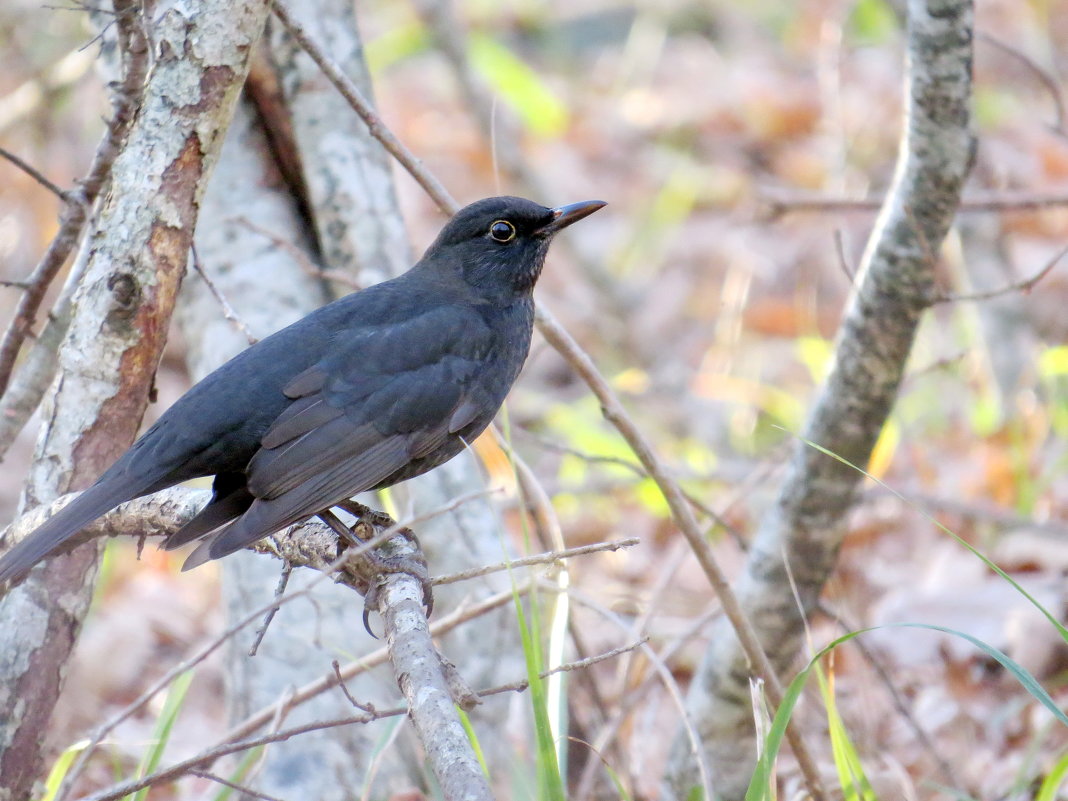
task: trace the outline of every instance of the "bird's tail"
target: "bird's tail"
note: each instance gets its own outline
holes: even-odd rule
[[[145,493],[139,485],[131,485],[128,476],[115,476],[101,481],[86,490],[18,543],[0,558],[0,584],[10,581],[14,583],[22,579],[34,565],[57,550],[77,535],[82,528],[119,504]]]

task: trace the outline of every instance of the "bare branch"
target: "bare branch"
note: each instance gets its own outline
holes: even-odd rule
[[[251,789],[247,787],[206,771],[197,769],[193,769],[188,772],[194,776],[207,779],[214,782],[238,791],[245,797],[260,799],[263,801],[283,801],[277,797],[267,795]]]
[[[390,659],[398,685],[406,698],[409,716],[417,731],[428,760],[446,799],[481,799],[492,801],[493,796],[457,710],[458,698],[454,698],[441,656],[434,646],[423,608],[423,591],[418,580],[407,573],[395,573],[379,589],[379,609],[385,621]]]
[[[233,324],[245,337],[250,346],[255,344],[259,340],[251,331],[247,325],[240,317],[225,297],[210,278],[200,262],[196,248],[194,244],[191,248],[192,260],[194,269],[204,282],[213,296],[218,302],[225,318]]]
[[[936,303],[974,301],[983,301],[1000,297],[1007,294],[1019,292],[1028,293],[1053,270],[1068,252],[1068,246],[1059,251],[1036,273],[1030,277],[998,289],[966,294],[943,294],[934,296],[931,302]]]
[[[459,210],[459,205],[444,187],[386,126],[359,89],[338,67],[334,61],[311,39],[293,17],[286,4],[278,0],[274,0],[273,6],[275,14],[289,33],[304,49],[367,125],[369,133],[383,145],[386,149],[416,180],[443,212],[450,216]]]
[[[1023,51],[988,32],[979,30],[975,33],[977,39],[990,45],[1016,59],[1031,71],[1047,91],[1054,104],[1056,121],[1049,128],[1062,137],[1066,136],[1065,125],[1065,106],[1061,89],[1059,83],[1049,70],[1045,69]]]
[[[542,564],[549,564],[575,556],[612,551],[634,546],[640,543],[639,538],[627,538],[625,539],[593,544],[535,555],[454,573],[448,575],[433,578],[431,583],[437,586],[467,580],[496,572]]]
[[[617,428],[665,497],[675,522],[686,539],[723,607],[725,613],[738,637],[749,663],[755,667],[755,672],[766,682],[766,691],[772,706],[779,707],[783,697],[782,686],[758,639],[752,624],[743,611],[725,574],[719,566],[710,546],[699,527],[690,506],[677,483],[670,475],[646,438],[627,413],[608,383],[598,371],[590,358],[543,306],[536,311],[539,330],[590,388],[599,401],[605,418]],[[791,725],[786,729],[789,742],[805,773],[810,793],[817,799],[822,797],[821,783],[815,765],[795,727]]]
[[[116,3],[120,45],[124,54],[125,70],[123,79],[113,96],[113,114],[86,176],[77,191],[60,193],[66,202],[61,226],[44,256],[28,280],[28,287],[20,301],[0,347],[0,394],[6,391],[19,352],[35,321],[39,309],[48,288],[80,241],[92,206],[107,181],[122,144],[134,120],[136,110],[140,104],[149,62],[149,50],[142,24],[140,3],[127,1]]]
[[[7,160],[27,174],[46,189],[52,193],[60,200],[64,202],[68,202],[69,198],[67,193],[30,164],[6,148],[0,147],[0,156]]]
[[[48,321],[34,341],[19,370],[13,377],[7,391],[0,395],[0,457],[7,452],[38,406],[55,376],[58,363],[58,350],[70,325],[74,282],[69,282],[50,313]]]
[[[189,758],[140,779],[127,781],[83,798],[78,801],[115,801],[141,789],[172,781],[197,770],[206,770],[221,757],[322,729],[370,722],[407,713],[407,707],[376,708],[366,707],[364,714],[292,727],[257,737],[249,737],[250,733],[276,719],[278,705],[272,705],[231,731],[223,741]],[[304,688],[288,695],[279,701],[293,707],[314,695],[336,686],[339,682],[384,663],[387,659],[387,648],[382,648],[315,683],[315,687]],[[431,636],[440,636],[461,623],[491,610],[512,600],[513,591],[506,591],[487,599],[468,610],[460,610],[431,627]],[[544,679],[553,673],[588,667],[645,645],[644,640],[576,663],[568,663],[540,675]],[[525,679],[512,683],[494,686],[477,692],[480,697],[525,690],[529,684]],[[525,583],[515,590],[521,593],[526,592],[530,585]]]
[[[56,799],[62,801],[103,739],[117,726],[146,704],[180,675],[200,663],[237,633],[266,614],[271,614],[283,605],[308,595],[320,581],[335,575],[337,582],[356,589],[364,580],[363,569],[358,563],[361,556],[394,537],[407,523],[389,525],[358,546],[344,550],[338,536],[327,526],[313,519],[291,527],[251,546],[253,550],[284,556],[288,567],[305,566],[319,570],[321,574],[300,590],[272,600],[251,612],[224,631],[190,657],[174,666],[133,701],[97,729],[64,780]],[[121,524],[142,536],[173,533],[196,514],[206,493],[178,487],[124,504],[83,531],[84,539],[100,534],[99,529]],[[413,518],[412,523],[447,513],[473,497],[465,496]],[[163,510],[162,531],[156,530],[148,510],[158,508]],[[38,515],[30,514],[17,521],[21,528]],[[391,581],[413,580],[409,575],[389,576]],[[71,494],[52,507],[61,507],[77,496]],[[295,703],[291,696],[282,700],[288,708]],[[181,514],[166,516],[166,512],[176,512],[174,499]]]
[[[787,213],[826,213],[831,212],[858,213],[877,213],[888,198],[845,198],[826,195],[766,189],[760,193],[760,198],[768,208],[768,215],[775,218]],[[1068,194],[1057,192],[1042,193],[1038,192],[977,192],[963,199],[958,210],[962,213],[1029,213],[1068,205]]]
[[[360,282],[348,275],[332,270],[325,270],[315,265],[304,251],[292,242],[273,233],[242,216],[237,218],[237,222],[251,230],[265,237],[277,247],[287,252],[306,274],[312,277],[338,283],[354,290],[364,288]]]

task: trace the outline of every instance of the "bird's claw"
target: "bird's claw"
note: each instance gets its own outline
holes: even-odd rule
[[[388,541],[379,547],[361,554],[357,571],[360,575],[359,581],[365,600],[362,618],[365,630],[377,640],[369,624],[370,611],[378,608],[380,587],[383,577],[390,574],[405,573],[418,581],[422,590],[422,601],[427,618],[431,615],[434,607],[432,587],[427,564],[417,536],[410,528],[402,527],[397,529],[394,536],[407,540],[408,547],[393,545]],[[324,519],[348,544],[368,542],[378,531],[387,529],[397,525],[389,516],[352,501],[338,505],[359,519],[352,527],[346,527],[332,515],[325,515]]]
[[[432,615],[434,604],[433,587],[425,560],[419,550],[415,553],[399,556],[382,556],[373,552],[366,554],[375,574],[375,579],[371,580],[364,595],[364,607],[362,617],[365,630],[375,639],[379,639],[370,626],[369,619],[371,610],[378,609],[382,577],[389,574],[404,573],[419,581],[422,591],[422,603],[427,619]]]

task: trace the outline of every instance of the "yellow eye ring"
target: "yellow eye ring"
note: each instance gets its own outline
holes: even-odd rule
[[[502,244],[512,241],[516,235],[516,230],[513,224],[505,220],[497,220],[492,223],[489,229],[489,236],[494,241]]]

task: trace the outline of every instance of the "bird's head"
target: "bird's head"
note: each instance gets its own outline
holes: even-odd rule
[[[466,282],[495,297],[531,291],[541,272],[548,246],[554,235],[564,228],[607,205],[601,201],[585,201],[555,208],[549,208],[522,198],[505,196],[480,200],[460,210],[446,225],[424,256],[424,262],[433,264],[436,269],[458,270]]]

